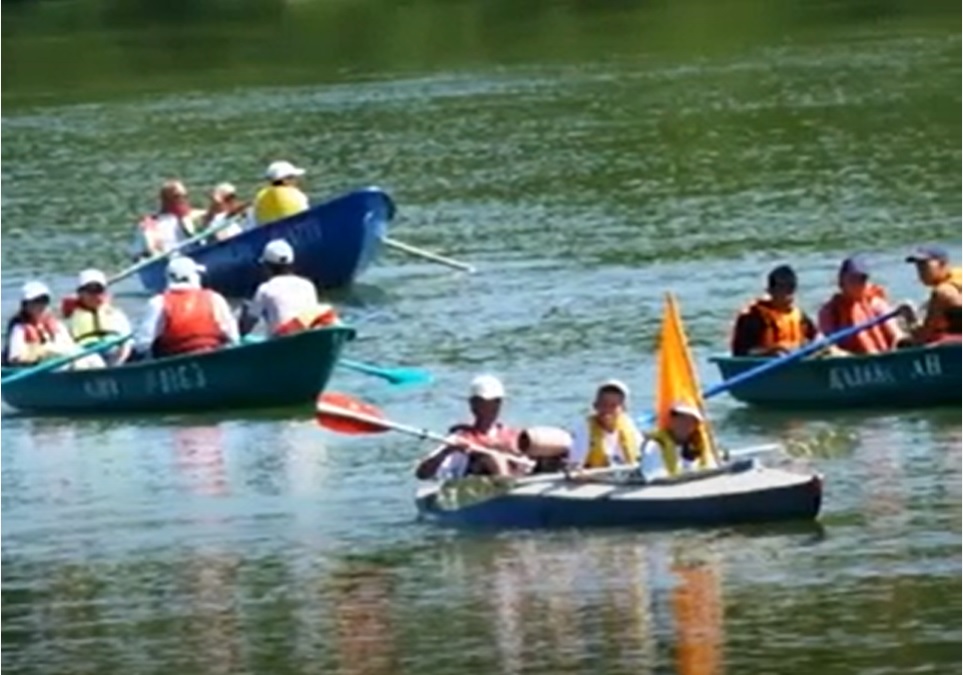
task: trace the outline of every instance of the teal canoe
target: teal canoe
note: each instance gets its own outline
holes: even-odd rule
[[[737,400],[755,406],[784,409],[832,409],[866,407],[883,408],[914,408],[961,404],[961,344],[946,344],[937,346],[913,348],[866,356],[815,358],[798,361],[751,379],[730,389],[729,393]],[[724,379],[729,379],[764,362],[762,358],[722,356],[711,359],[718,367]]]
[[[41,373],[3,386],[1,392],[4,403],[21,411],[36,414],[97,414],[163,412],[201,412],[247,408],[267,408],[310,404],[325,387],[345,344],[354,338],[354,329],[346,327],[330,327],[250,344],[245,344],[208,352],[132,363],[110,368]]]

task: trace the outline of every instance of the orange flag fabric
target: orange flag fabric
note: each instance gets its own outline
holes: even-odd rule
[[[658,424],[660,428],[664,428],[668,421],[672,404],[682,403],[696,407],[705,415],[705,407],[697,374],[690,352],[682,321],[675,298],[671,293],[667,293],[665,301],[659,344],[659,351],[655,398]],[[700,425],[702,447],[706,449],[718,460],[718,456],[708,423]]]

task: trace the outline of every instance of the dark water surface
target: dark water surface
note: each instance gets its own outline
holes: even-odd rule
[[[252,191],[267,160],[284,157],[308,167],[310,191],[318,198],[370,183],[386,187],[399,202],[398,238],[475,262],[481,271],[471,278],[387,253],[350,298],[362,335],[351,349],[355,358],[428,367],[438,380],[431,388],[402,390],[341,372],[331,387],[363,396],[400,421],[441,429],[459,417],[467,381],[482,369],[503,375],[511,392],[507,415],[515,423],[568,423],[583,413],[596,381],[616,374],[631,383],[638,411],[652,402],[652,348],[663,290],[677,292],[706,383],[717,380],[706,359],[724,344],[728,322],[775,262],[792,261],[801,272],[803,304],[811,310],[830,292],[838,259],[854,249],[871,252],[880,278],[896,298],[923,296],[901,254],[916,242],[936,240],[960,252],[960,40],[957,4],[907,2],[481,2],[67,0],[3,3],[3,311],[9,316],[21,281],[38,274],[63,291],[82,267],[122,268],[134,218],[149,209],[159,180],[178,174],[199,194],[222,179]],[[721,396],[710,407],[727,446],[785,440],[804,450],[778,462],[826,474],[825,508],[820,526],[678,533],[568,532],[468,536],[433,529],[414,521],[412,463],[425,448],[396,435],[349,439],[321,432],[306,411],[218,417],[154,417],[90,420],[24,418],[4,409],[2,444],[2,665],[21,673],[458,673],[949,673],[960,669],[961,421],[954,410],[877,413],[777,414],[748,410]],[[129,281],[118,289],[121,304],[137,317],[145,296]]]

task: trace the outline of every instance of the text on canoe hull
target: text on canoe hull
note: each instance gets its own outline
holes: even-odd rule
[[[837,391],[883,385],[894,385],[903,380],[907,379],[905,372],[897,375],[890,365],[875,363],[857,363],[835,366],[829,369],[829,388]],[[944,375],[939,354],[927,354],[913,360],[907,377],[913,380],[939,378]]]
[[[149,369],[136,376],[136,390],[146,395],[179,395],[184,393],[205,390],[208,385],[208,379],[203,368],[195,362],[178,365]],[[112,400],[120,398],[125,392],[120,380],[129,382],[132,375],[126,375],[122,378],[106,375],[87,380],[84,384],[84,391],[87,396],[99,400]]]

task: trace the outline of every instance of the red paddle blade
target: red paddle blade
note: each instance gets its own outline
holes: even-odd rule
[[[341,393],[327,392],[317,396],[315,419],[320,426],[339,433],[355,435],[386,432],[388,428],[376,421],[383,418],[382,412],[373,406]]]

